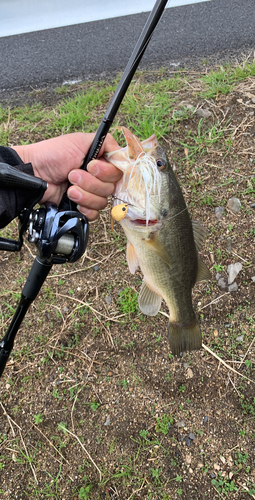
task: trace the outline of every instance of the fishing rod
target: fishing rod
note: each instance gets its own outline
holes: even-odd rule
[[[87,245],[89,230],[89,225],[86,217],[77,210],[77,205],[69,200],[65,194],[58,208],[54,203],[47,202],[38,209],[34,210],[25,210],[19,215],[20,222],[19,241],[0,239],[0,250],[19,251],[22,246],[24,233],[28,230],[28,240],[37,246],[37,254],[22,292],[19,304],[6,334],[0,343],[0,378],[4,370],[14,344],[15,337],[27,311],[30,305],[35,299],[54,264],[61,264],[67,262],[76,262],[83,254]],[[99,126],[89,150],[83,161],[81,168],[87,171],[87,166],[90,161],[97,158],[103,143],[121,103],[126,93],[135,72],[150,40],[154,30],[160,19],[168,0],[157,0],[148,18],[129,60],[106,112]],[[44,187],[42,179],[38,179],[27,175],[24,183],[24,177],[21,178],[21,173],[13,168],[0,163],[0,173],[1,187],[9,188],[12,181],[12,188],[29,189],[31,177],[34,183],[32,189],[40,190]]]

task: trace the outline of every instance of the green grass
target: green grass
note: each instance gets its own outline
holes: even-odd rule
[[[231,92],[236,84],[241,81],[251,76],[255,76],[255,62],[249,63],[251,64],[245,63],[235,67],[229,65],[223,66],[218,70],[209,72],[209,74],[202,77],[202,80],[205,85],[205,89],[202,93],[202,97],[209,99],[217,97],[220,94],[227,94]]]
[[[126,287],[125,289],[120,292],[120,296],[118,300],[119,307],[121,312],[127,315],[128,315],[128,319],[130,320],[131,314],[135,313],[138,309],[138,305],[137,300],[138,294],[131,288]]]
[[[3,146],[11,142],[17,128],[21,143],[29,142],[29,136],[43,133],[45,138],[52,136],[75,131],[94,132],[102,119],[112,96],[117,86],[118,80],[112,83],[100,82],[89,82],[80,86],[80,91],[70,97],[66,97],[66,87],[56,89],[57,94],[63,94],[63,101],[56,106],[54,110],[45,108],[39,103],[28,106],[5,109],[0,106],[0,141]],[[194,111],[192,107],[188,109],[184,103],[177,110],[175,106],[178,94],[187,88],[187,77],[177,71],[176,76],[166,79],[163,71],[161,76],[156,82],[150,83],[144,82],[143,73],[137,73],[127,92],[118,112],[114,125],[125,123],[141,139],[145,139],[154,133],[160,138],[166,135],[179,123],[188,119]],[[237,83],[250,76],[255,76],[255,63],[245,64],[235,67],[227,66],[211,71],[206,75],[201,77],[202,82],[201,91],[197,90],[197,95],[207,98],[214,98],[221,94],[229,93]],[[224,138],[224,129],[216,123],[206,130],[201,119],[198,129],[197,137],[193,137],[194,144],[188,144],[190,157],[196,152],[201,152],[209,146]],[[227,147],[232,147],[230,142]]]

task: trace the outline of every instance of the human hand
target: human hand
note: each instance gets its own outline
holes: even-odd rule
[[[88,171],[81,170],[80,168],[94,138],[95,134],[91,133],[80,133],[78,132],[42,141],[34,144],[13,147],[25,163],[31,162],[35,175],[47,181],[48,187],[40,203],[48,201],[59,204],[66,190],[69,198],[77,204],[78,208],[90,221],[94,220],[98,217],[99,213],[107,204],[107,197],[113,193],[114,189],[114,183],[118,181],[122,176],[122,172],[108,162],[102,157],[103,153],[118,149],[118,145],[111,135],[107,134],[97,159],[90,162],[87,167]],[[68,180],[72,185],[68,189]]]

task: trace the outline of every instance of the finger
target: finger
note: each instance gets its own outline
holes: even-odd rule
[[[87,217],[88,221],[92,221],[96,220],[99,216],[99,211],[95,210],[92,210],[86,207],[82,207],[79,205],[78,204],[77,208],[79,211]]]
[[[102,160],[93,160],[88,164],[87,169],[90,174],[97,177],[99,179],[104,182],[116,182],[120,180],[122,176],[122,172],[110,163],[105,160],[101,159]]]
[[[88,172],[84,171],[78,169],[71,171],[68,177],[70,182],[79,189],[80,193],[83,191],[94,194],[98,196],[107,197],[113,193],[114,189],[114,182],[104,182]],[[72,190],[73,196],[76,190]],[[75,194],[78,196],[78,193]]]
[[[80,206],[95,210],[100,210],[104,209],[107,205],[107,201],[108,203],[107,197],[99,196],[90,192],[82,190],[77,186],[72,186],[68,189],[67,194],[69,198],[69,199],[80,205]]]

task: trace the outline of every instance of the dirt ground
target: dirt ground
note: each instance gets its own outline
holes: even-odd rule
[[[188,91],[179,93],[176,116],[186,110],[186,118],[176,122],[172,132],[161,141],[166,150],[181,185],[192,219],[202,221],[209,232],[200,256],[212,273],[211,281],[198,283],[194,288],[193,303],[203,332],[203,348],[198,352],[187,353],[179,358],[171,356],[167,339],[168,311],[165,304],[155,318],[146,317],[139,313],[135,299],[139,291],[142,277],[139,270],[134,276],[130,274],[125,260],[126,241],[120,226],[116,225],[113,233],[110,228],[109,207],[102,212],[98,221],[90,224],[90,238],[85,256],[77,263],[54,267],[36,300],[29,310],[17,336],[13,352],[0,382],[0,484],[1,498],[13,500],[54,498],[63,500],[78,499],[159,499],[212,500],[221,498],[244,500],[255,497],[255,390],[255,345],[254,341],[255,311],[254,299],[255,291],[255,211],[251,206],[255,201],[255,146],[254,142],[255,78],[249,78],[239,84],[227,95],[219,95],[213,99],[204,99],[196,93],[196,76]],[[0,253],[1,296],[1,338],[9,325],[21,290],[34,258],[34,248],[25,244],[20,254]],[[235,280],[238,290],[229,292],[227,266],[241,262],[242,268]],[[231,197],[237,197],[241,203],[240,211],[234,212],[227,203]],[[16,221],[5,230],[5,235],[17,237],[17,225]],[[200,107],[210,112],[201,123]],[[196,157],[191,156],[196,145]],[[219,216],[219,206],[224,209]]]

